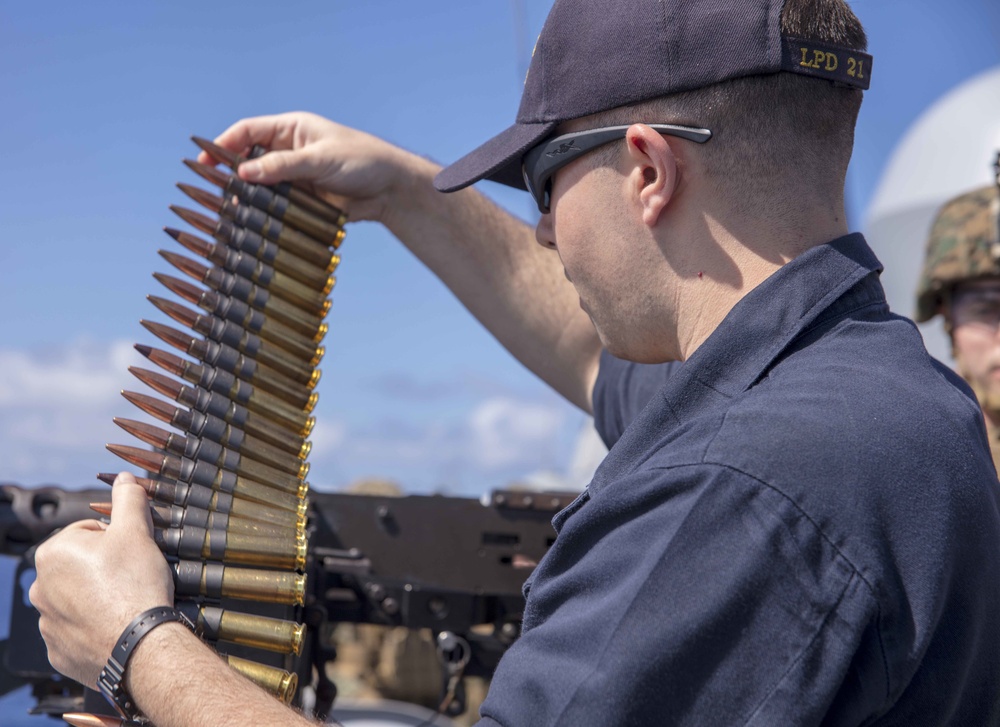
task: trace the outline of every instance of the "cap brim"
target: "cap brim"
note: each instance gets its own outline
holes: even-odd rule
[[[519,123],[510,127],[438,173],[434,181],[435,188],[443,192],[457,191],[483,179],[487,179],[519,189],[525,189],[521,168],[523,154],[552,133],[559,122],[543,122],[539,123]]]

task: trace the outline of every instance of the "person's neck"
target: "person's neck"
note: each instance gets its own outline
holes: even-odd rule
[[[846,220],[843,212],[828,208],[800,216],[801,222],[794,224],[781,224],[769,219],[733,220],[704,213],[683,238],[694,253],[693,258],[686,263],[694,274],[681,274],[675,306],[680,361],[688,359],[712,333],[740,300],[780,268],[807,250],[847,234]]]

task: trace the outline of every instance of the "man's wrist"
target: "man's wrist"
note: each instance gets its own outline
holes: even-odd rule
[[[116,642],[107,661],[98,678],[98,686],[103,695],[111,702],[125,719],[133,720],[140,718],[140,712],[126,684],[126,676],[134,653],[144,640],[161,626],[175,622],[193,631],[194,627],[185,615],[172,606],[159,606],[143,611],[127,625]]]
[[[398,173],[387,197],[388,203],[383,213],[382,223],[399,238],[411,224],[409,220],[416,218],[422,222],[429,210],[433,209],[433,205],[442,203],[445,197],[434,188],[433,180],[442,167],[433,161],[403,149],[397,148],[392,151],[399,156],[395,167]]]
[[[167,664],[173,663],[169,655],[177,645],[185,640],[198,638],[180,622],[166,623],[152,631],[136,646],[125,674],[125,685],[130,694],[135,695],[137,691],[141,693],[146,675],[150,673],[163,674]]]

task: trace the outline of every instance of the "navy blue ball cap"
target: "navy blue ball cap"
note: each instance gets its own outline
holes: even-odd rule
[[[551,134],[559,122],[555,121],[533,123],[517,123],[507,129],[443,170],[436,177],[434,181],[436,188],[444,192],[456,191],[484,178],[521,189],[526,189],[521,170],[521,160],[525,153]]]
[[[781,36],[781,13],[785,0],[556,0],[536,43],[515,124],[436,175],[435,186],[443,192],[456,191],[485,178],[525,190],[520,164],[525,152],[551,134],[559,123],[607,110],[740,77],[770,74],[782,71],[800,73],[859,88],[867,88],[872,57],[858,51]]]

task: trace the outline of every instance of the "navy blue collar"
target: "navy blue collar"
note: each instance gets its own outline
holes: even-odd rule
[[[675,369],[665,385],[625,431],[595,475],[588,491],[593,493],[631,471],[649,451],[647,438],[650,432],[670,431],[696,413],[721,404],[745,391],[758,382],[795,339],[826,321],[838,318],[862,306],[886,301],[878,277],[883,267],[860,234],[851,234],[811,249],[782,267],[738,302],[716,329],[689,359]],[[567,518],[575,510],[572,506],[564,512]]]

